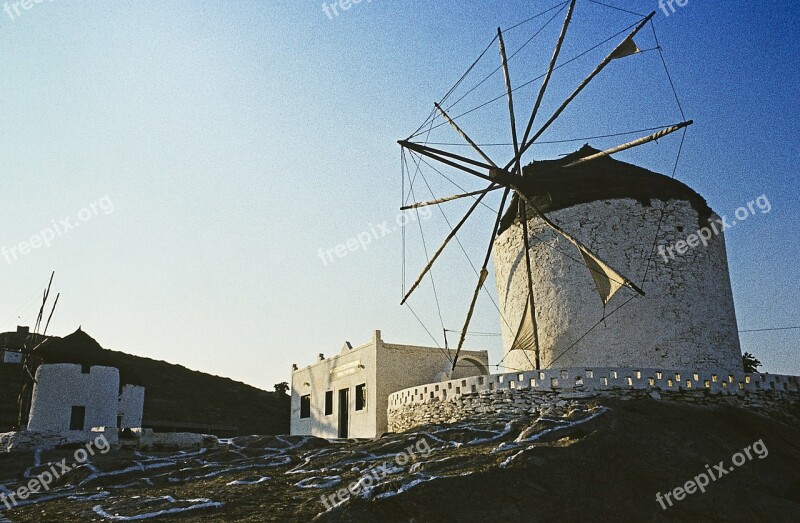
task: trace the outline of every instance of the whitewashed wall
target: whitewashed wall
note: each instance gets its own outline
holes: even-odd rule
[[[82,373],[82,365],[72,364],[46,364],[40,366],[36,373],[36,384],[34,388],[28,430],[35,431],[48,431],[61,433],[69,431],[72,406],[86,406],[85,431],[95,427],[116,427],[119,396],[119,370],[111,367],[93,366],[87,374]]]
[[[570,351],[560,355],[603,317],[604,309],[588,269],[580,261],[580,254],[572,244],[554,234],[537,216],[529,220],[533,274],[543,368],[589,366],[612,367],[689,368],[698,370],[741,371],[742,361],[723,235],[714,236],[707,247],[700,245],[666,263],[657,252],[653,258],[644,288],[646,296],[636,298],[618,312],[608,317]],[[641,286],[661,214],[666,210],[658,244],[671,245],[697,231],[700,226],[698,215],[689,202],[680,200],[652,201],[652,207],[631,199],[591,202],[552,212],[548,216],[636,284]],[[521,227],[515,223],[496,239],[494,252],[495,272],[501,310],[507,322],[515,328],[520,322],[527,298],[527,284]],[[513,351],[504,360],[507,370],[532,370],[533,352]],[[632,296],[634,292],[624,287],[607,305],[606,312],[611,312]],[[504,353],[510,348],[516,333],[502,322]]]
[[[349,422],[349,437],[360,438],[373,438],[386,432],[388,425],[387,415],[388,397],[391,393],[404,388],[441,379],[449,379],[450,362],[439,348],[389,344],[384,342],[379,331],[375,331],[373,338],[369,343],[351,349],[345,346],[339,354],[293,372],[291,387],[291,413],[290,432],[294,435],[311,435],[328,438],[338,438],[339,390],[346,388],[350,389]],[[488,353],[484,351],[462,351],[456,377],[474,376],[488,370]],[[356,386],[366,382],[368,399],[365,410],[356,412],[354,408]],[[311,394],[311,418],[300,419],[300,397]],[[328,389],[334,392],[333,414],[329,415],[324,414],[325,393]]]
[[[119,398],[117,415],[122,417],[121,424],[122,428],[137,428],[142,426],[142,421],[144,405],[145,391],[145,387],[130,385],[124,385]]]

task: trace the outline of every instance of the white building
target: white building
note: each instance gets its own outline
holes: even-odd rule
[[[327,438],[374,438],[388,431],[387,412],[389,395],[402,389],[432,382],[488,374],[488,353],[484,351],[461,351],[456,370],[450,377],[451,361],[456,352],[438,348],[391,344],[383,342],[380,331],[375,331],[374,338],[368,343],[354,348],[346,342],[339,355],[326,359],[321,354],[318,362],[304,369],[293,369],[291,387],[291,435],[310,435]]]
[[[2,363],[7,364],[21,364],[23,359],[22,352],[10,350],[1,350],[2,354]]]
[[[38,432],[66,433],[70,431],[88,431],[95,427],[124,428],[141,427],[144,403],[144,387],[129,385],[120,386],[120,374],[118,369],[113,367],[72,364],[43,364],[37,370],[32,399],[28,430]]]
[[[36,343],[31,338],[29,328],[22,326],[18,326],[16,332],[12,332],[0,333],[0,363],[17,365],[22,363],[23,359],[23,355],[22,351],[27,343]]]

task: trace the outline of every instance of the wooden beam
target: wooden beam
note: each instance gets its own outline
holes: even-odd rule
[[[519,157],[519,145],[516,127],[515,113],[513,99],[513,94],[508,63],[503,36],[500,27],[497,31],[498,34],[499,48],[504,76],[508,105],[511,129],[512,143],[513,141],[515,157]],[[519,175],[520,174],[515,168],[514,172]]]
[[[527,212],[526,208],[527,204],[523,198],[518,198],[520,219],[522,225],[523,241],[523,246],[525,253],[525,257],[527,273],[527,282],[528,286],[530,311],[534,336],[535,365],[537,371],[541,368],[540,348],[538,334],[538,326],[536,318],[536,311],[532,272],[532,265],[530,256],[529,233],[527,221]]]
[[[418,203],[401,207],[400,210],[407,210],[432,205],[436,205],[458,199],[474,196],[485,194],[496,190],[503,187],[493,183],[488,188],[476,191],[456,195]]]
[[[559,107],[546,123],[526,142],[522,144],[520,151],[517,156],[521,157],[530,147],[555,121],[567,107],[589,84],[606,66],[618,56],[618,50],[624,46],[655,16],[656,12],[653,11],[614,49],[581,83],[574,91]],[[514,158],[505,166],[506,171],[517,162],[518,158]]]
[[[403,141],[398,141],[400,145],[418,153],[436,160],[439,162],[480,178],[507,187],[516,182],[516,177],[506,170],[486,165],[471,159],[465,159],[453,153],[449,153],[445,152],[445,156],[458,159],[470,163],[479,165],[487,170],[489,174],[485,174],[440,156],[440,150],[418,144],[413,142]]]
[[[433,265],[453,237],[455,237],[458,231],[463,225],[481,202],[482,198],[483,199],[489,191],[487,188],[475,201],[465,215],[447,237],[434,255],[429,261],[401,302],[402,306],[416,289],[422,281],[424,277]]]
[[[555,67],[573,15],[575,5],[577,0],[572,0],[567,14],[552,57],[548,69],[541,87],[522,140],[523,145],[527,141],[533,126],[536,117]]]
[[[404,141],[397,142],[402,146],[421,153],[426,152],[435,155],[443,156],[449,158],[471,165],[482,168],[488,171],[496,167],[496,165],[485,163],[454,153],[414,142]]]
[[[685,122],[666,128],[651,135],[637,139],[632,141],[577,160],[561,167],[571,167],[626,150],[648,143],[655,141],[661,138],[693,124],[692,119]]]
[[[469,310],[460,337],[455,356],[453,360],[451,372],[455,370],[459,355],[464,343],[474,310],[479,293],[483,286],[488,275],[487,268],[490,260],[493,247],[500,225],[506,201],[511,189],[506,188],[503,195],[488,247],[486,256],[479,276],[479,280],[472,298]]]
[[[450,118],[450,117],[438,103],[434,103],[436,108],[446,120],[469,145],[488,163],[494,167],[496,167],[496,165],[472,139],[461,129],[455,121]]]

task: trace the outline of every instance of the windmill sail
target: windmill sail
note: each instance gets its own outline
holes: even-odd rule
[[[611,59],[619,59],[636,54],[641,52],[639,48],[632,38],[632,36],[628,36],[611,54]]]
[[[530,313],[530,300],[527,299],[522,318],[515,338],[510,350],[527,350],[531,351],[535,350],[536,340],[536,327],[533,323],[532,316]]]
[[[605,305],[624,284],[622,277],[587,249],[579,245],[578,247],[595,283],[598,292],[604,304]]]

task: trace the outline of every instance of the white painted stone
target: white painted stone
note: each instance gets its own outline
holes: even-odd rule
[[[553,232],[530,211],[531,255],[542,365],[546,369],[556,365],[565,367],[598,366],[687,368],[736,372],[742,370],[741,354],[723,235],[713,236],[707,247],[700,245],[668,261],[655,252],[644,286],[646,296],[636,298],[618,312],[608,317],[579,342],[580,337],[604,317],[604,309],[590,274],[575,246]],[[652,201],[652,207],[631,199],[591,202],[552,212],[548,216],[624,275],[641,286],[662,210],[665,214],[658,243],[669,246],[697,231],[700,227],[698,215],[689,202],[680,200]],[[507,322],[501,322],[505,352],[509,352],[524,310],[528,294],[521,228],[516,222],[497,238],[494,250],[495,273],[501,311]],[[534,352],[517,350],[505,355],[506,368],[526,370],[533,369]],[[624,287],[611,299],[605,310],[610,313],[635,294]],[[564,353],[576,341],[576,346]]]
[[[28,427],[28,431],[61,434],[90,431],[93,427],[107,427],[117,429],[117,416],[122,416],[124,427],[135,427],[141,425],[144,397],[144,387],[126,385],[120,394],[120,383],[119,370],[111,367],[97,366],[88,367],[88,372],[82,372],[86,368],[77,364],[44,364],[37,369]],[[83,431],[70,431],[70,420],[73,406],[83,406],[86,410]]]
[[[476,389],[476,393],[469,393],[474,403],[467,409],[459,396],[450,396],[443,400],[441,389],[448,382],[426,385],[430,387],[441,386],[439,392],[422,400],[415,392],[419,387],[401,390],[389,396],[388,429],[394,432],[403,431],[426,424],[468,419],[475,413],[487,414],[498,413],[538,413],[543,417],[560,416],[565,408],[569,410],[580,407],[577,402],[591,401],[595,398],[611,397],[631,401],[651,398],[697,404],[729,404],[760,411],[794,415],[800,402],[800,377],[765,374],[733,373],[729,374],[687,369],[610,368],[562,368],[523,372],[521,381],[518,373],[466,378],[467,390]],[[532,404],[539,404],[539,408],[521,409],[509,408],[509,394]],[[513,389],[508,388],[514,379],[526,385]],[[575,378],[581,378],[583,384],[577,393],[574,386]]]
[[[124,385],[119,396],[118,415],[121,419],[120,428],[128,428],[141,427],[143,414],[145,391],[144,387],[131,385]]]

